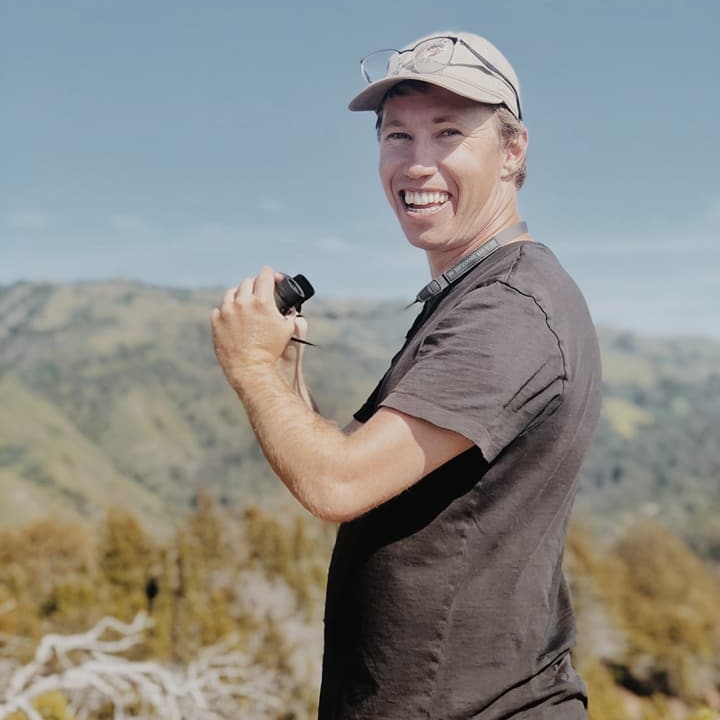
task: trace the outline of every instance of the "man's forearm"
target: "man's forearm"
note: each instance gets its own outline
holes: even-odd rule
[[[241,377],[231,377],[231,383],[244,405],[252,428],[263,452],[274,471],[300,503],[313,514],[326,519],[338,519],[338,496],[343,490],[343,471],[349,466],[345,460],[348,437],[333,423],[318,415],[308,403],[310,393],[298,393],[297,388],[290,387],[271,364],[261,364],[244,371]]]

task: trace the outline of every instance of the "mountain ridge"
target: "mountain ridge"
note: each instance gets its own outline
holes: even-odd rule
[[[267,466],[251,434],[242,407],[225,382],[213,354],[209,321],[210,310],[221,299],[221,291],[159,287],[123,280],[73,284],[23,283],[0,287],[0,478],[16,500],[4,503],[0,524],[29,520],[43,511],[78,516],[98,514],[107,501],[123,501],[160,532],[182,513],[200,488],[208,489],[222,502],[283,502],[287,494]],[[720,415],[720,342],[707,338],[655,338],[610,328],[599,328],[604,370],[604,414],[584,470],[577,505],[578,516],[603,534],[648,516],[664,521],[709,556],[720,558],[720,465],[716,428]],[[328,301],[314,298],[305,308],[314,347],[305,354],[306,378],[324,414],[342,424],[362,404],[398,347],[417,310],[402,311],[400,301]]]

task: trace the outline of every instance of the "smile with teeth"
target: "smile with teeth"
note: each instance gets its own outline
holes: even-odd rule
[[[401,192],[401,196],[408,211],[413,213],[420,214],[433,212],[443,206],[450,198],[449,193],[442,191],[416,191],[406,190]]]

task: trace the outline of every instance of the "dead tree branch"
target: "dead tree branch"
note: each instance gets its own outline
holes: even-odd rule
[[[252,665],[246,655],[240,651],[235,638],[229,638],[217,645],[205,649],[186,668],[172,669],[153,661],[132,661],[120,655],[139,643],[153,621],[141,612],[128,624],[111,617],[104,618],[88,632],[74,635],[47,634],[41,641],[31,662],[13,671],[3,689],[0,677],[0,720],[6,720],[13,712],[20,711],[30,720],[43,720],[32,704],[38,697],[53,691],[62,693],[69,701],[71,710],[78,720],[86,720],[103,706],[112,705],[115,720],[134,718],[162,718],[166,720],[218,720],[241,717],[240,711],[255,720],[272,717],[271,711],[279,709],[278,689],[271,671]]]

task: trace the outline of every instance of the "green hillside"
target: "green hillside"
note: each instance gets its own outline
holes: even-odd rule
[[[198,489],[207,487],[222,503],[274,502],[287,496],[265,463],[251,435],[242,408],[226,384],[213,356],[208,315],[221,296],[221,291],[193,291],[151,287],[123,281],[62,286],[22,283],[0,289],[0,476],[7,491],[0,515],[0,524],[18,523],[47,513],[92,517],[110,504],[125,503],[152,527],[162,531],[185,510]],[[584,524],[609,539],[641,518],[658,520],[670,526],[704,555],[720,560],[720,422],[720,343],[704,340],[644,338],[620,331],[601,331],[605,385],[603,418],[583,476],[577,511]],[[320,346],[306,352],[307,379],[323,412],[344,424],[373,387],[417,310],[402,310],[400,303],[330,302],[315,299],[306,306],[312,340]]]
[[[158,497],[132,479],[122,475],[106,455],[76,428],[74,424],[55,406],[8,373],[0,379],[0,404],[3,414],[2,448],[0,452],[0,477],[4,491],[3,503],[0,507],[0,522],[4,525],[27,521],[35,517],[50,514],[67,514],[92,515],[109,502],[129,504],[147,521],[162,519],[162,508]]]
[[[208,488],[225,503],[286,496],[283,488],[270,472],[250,432],[241,406],[225,381],[213,354],[209,322],[210,311],[222,293],[161,289],[119,281],[67,286],[20,284],[0,289],[0,474],[15,499],[2,509],[1,523],[21,522],[50,512],[73,515],[91,515],[120,500],[160,528],[186,510],[197,489]],[[324,411],[341,422],[349,418],[384,368],[389,348],[395,344],[407,317],[376,306],[337,305],[326,311],[320,308],[311,318],[313,339],[322,346],[307,352],[307,375]]]
[[[641,520],[651,519],[662,523],[682,536],[700,553],[720,562],[720,381],[720,343],[699,339],[651,339],[605,329],[601,334],[604,382],[603,415],[590,455],[585,465],[577,506],[578,517],[610,539]]]

